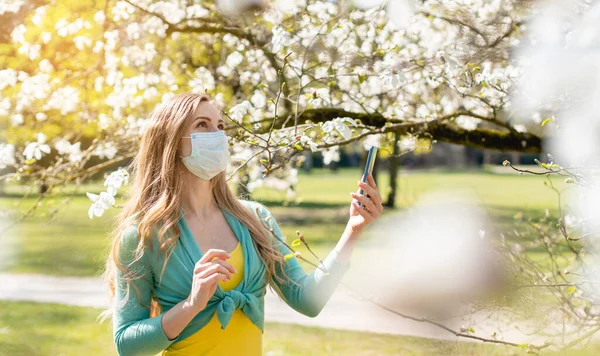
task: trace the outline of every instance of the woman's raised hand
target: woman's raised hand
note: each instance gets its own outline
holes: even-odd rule
[[[359,181],[358,186],[361,189],[369,196],[359,194],[357,189],[357,193],[350,193],[353,199],[350,208],[350,218],[347,225],[355,232],[362,231],[367,226],[373,222],[379,217],[383,210],[382,199],[376,184],[371,174],[368,174],[366,183]],[[359,207],[357,202],[359,202],[363,205]]]
[[[227,281],[231,279],[233,273],[237,272],[233,266],[225,260],[232,256],[225,251],[218,249],[209,249],[196,264],[193,274],[192,288],[188,299],[188,303],[194,312],[198,313],[204,309],[208,302],[215,292],[219,281]]]

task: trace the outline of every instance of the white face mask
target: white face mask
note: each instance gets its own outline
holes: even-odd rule
[[[192,153],[186,157],[181,157],[184,164],[190,172],[202,179],[209,180],[226,169],[229,160],[228,137],[223,130],[215,132],[204,132],[192,133],[191,136],[181,137],[184,138],[191,138]]]

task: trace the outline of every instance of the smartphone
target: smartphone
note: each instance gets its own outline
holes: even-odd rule
[[[378,148],[374,146],[370,147],[364,171],[361,181],[363,182],[367,182],[367,178],[368,174],[372,173],[375,161],[377,154]],[[363,189],[360,189],[359,194],[364,195],[364,193]],[[362,206],[361,202],[357,202],[358,206]]]

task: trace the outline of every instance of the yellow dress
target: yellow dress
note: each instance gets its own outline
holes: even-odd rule
[[[242,310],[238,309],[234,311],[232,318],[227,327],[223,331],[215,313],[209,323],[192,335],[181,341],[173,343],[170,347],[163,351],[162,356],[231,355],[239,355],[258,356],[262,355],[262,334],[261,330],[249,320]],[[242,245],[238,242],[237,247],[231,253],[231,258],[227,260],[237,271],[229,281],[220,281],[219,283],[222,289],[226,291],[233,289],[242,281],[244,274],[244,259]]]

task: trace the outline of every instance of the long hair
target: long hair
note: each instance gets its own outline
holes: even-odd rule
[[[164,273],[165,268],[181,232],[176,224],[180,217],[181,197],[184,191],[184,183],[180,175],[181,169],[186,169],[178,155],[179,142],[184,133],[186,125],[201,101],[211,101],[207,95],[188,93],[174,96],[168,101],[157,106],[151,116],[150,121],[140,140],[139,150],[130,164],[129,170],[133,178],[133,182],[125,195],[126,201],[121,212],[116,218],[115,227],[111,234],[113,240],[102,277],[108,285],[109,298],[112,306],[115,295],[116,274],[120,270],[127,284],[125,302],[129,298],[131,286],[140,300],[139,289],[131,282],[141,277],[119,262],[120,234],[133,224],[137,224],[139,240],[133,263],[142,258],[146,246],[153,251],[152,239],[157,237],[159,245],[158,254],[165,256],[159,281]],[[291,281],[284,271],[284,256],[273,244],[260,220],[240,202],[227,184],[225,172],[221,172],[211,180],[211,191],[218,206],[233,215],[248,228],[255,248],[266,269],[267,283],[280,297],[284,298],[280,289],[274,282],[282,282]],[[151,317],[161,313],[153,292],[153,298],[149,307]],[[114,306],[102,312],[99,317],[103,321],[112,315]]]

